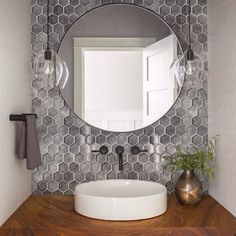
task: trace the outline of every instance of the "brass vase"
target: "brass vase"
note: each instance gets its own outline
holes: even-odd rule
[[[175,190],[175,196],[177,200],[180,204],[187,205],[195,205],[199,203],[202,198],[203,194],[202,184],[201,183],[197,176],[195,174],[193,170],[187,170],[183,172],[179,178],[176,183]]]

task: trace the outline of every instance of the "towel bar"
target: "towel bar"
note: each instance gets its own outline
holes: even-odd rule
[[[26,119],[26,115],[35,115],[37,119],[37,115],[36,114],[28,113],[30,114],[23,113],[25,114],[10,114],[9,119],[11,121],[25,121]]]

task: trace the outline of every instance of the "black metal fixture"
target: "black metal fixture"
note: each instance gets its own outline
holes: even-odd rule
[[[108,147],[104,145],[103,145],[98,149],[100,150],[92,150],[92,152],[96,152],[102,155],[106,155],[108,152]]]
[[[123,159],[124,147],[120,146],[117,146],[115,149],[115,153],[118,154],[119,169],[119,171],[123,171],[124,169]]]
[[[147,149],[141,150],[138,146],[134,146],[132,147],[131,148],[131,152],[133,155],[137,155],[143,152],[148,152],[148,150]]]
[[[49,0],[47,0],[47,46],[45,51],[44,52],[44,59],[48,61],[51,61],[52,59],[52,52],[49,45]]]
[[[37,119],[37,115],[36,114],[28,113],[24,113],[22,114],[10,114],[9,116],[9,120],[12,121],[26,121],[26,115],[35,115]]]
[[[190,40],[191,24],[190,19],[191,21],[191,9],[190,0],[188,2],[188,27],[189,25],[188,32],[188,45],[187,56],[187,60],[191,60],[190,61],[194,59],[194,55],[191,45]]]

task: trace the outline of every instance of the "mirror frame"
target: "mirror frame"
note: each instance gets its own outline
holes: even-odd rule
[[[180,49],[180,50],[183,55],[183,45],[181,45],[181,41],[177,35],[168,23],[162,18],[157,13],[150,9],[142,6],[131,3],[110,3],[106,4],[102,4],[87,11],[78,17],[70,26],[66,31],[61,39],[57,49],[57,53],[59,54],[60,49],[65,37],[74,24],[84,16],[88,13],[100,8],[112,5],[112,6],[119,5],[128,5],[134,7],[140,8],[152,14],[157,17],[169,28],[176,38],[178,42]],[[176,103],[179,98],[180,95],[183,88],[183,86],[181,88],[178,95],[175,100],[175,101],[172,106],[168,109],[166,113],[164,114],[160,118],[148,125],[141,128],[127,131],[118,131],[106,130],[99,127],[97,127],[87,122],[87,121],[83,119],[77,114],[75,112],[67,102],[60,86],[58,86],[58,90],[60,94],[63,99],[65,104],[75,116],[84,122],[88,125],[96,128],[106,132],[117,133],[128,133],[138,131],[150,126],[157,122],[164,116],[169,112]],[[184,84],[186,80],[186,76],[185,76],[183,84],[184,86]]]

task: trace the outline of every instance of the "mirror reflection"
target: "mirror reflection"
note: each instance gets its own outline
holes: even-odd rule
[[[118,5],[114,4],[101,7],[87,13],[77,21],[73,25],[67,33],[62,42],[59,51],[61,58],[67,63],[69,71],[69,80],[66,86],[62,91],[63,96],[70,107],[83,119],[90,124],[103,129],[113,131],[129,131],[139,129],[151,124],[163,116],[171,107],[174,103],[180,91],[181,87],[173,74],[169,73],[169,69],[171,64],[181,51],[179,44],[175,36],[167,24],[154,14],[149,11],[139,7],[130,5]]]

